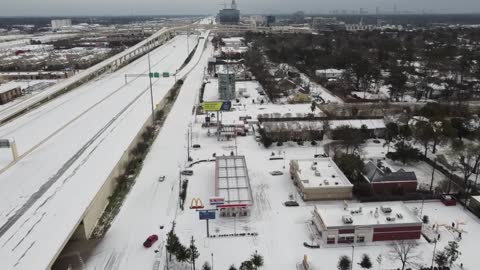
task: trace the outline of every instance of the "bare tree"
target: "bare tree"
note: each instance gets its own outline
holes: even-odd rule
[[[390,249],[388,254],[389,258],[393,261],[400,261],[402,264],[402,270],[404,270],[406,266],[410,266],[415,267],[419,265],[417,261],[421,258],[421,254],[417,251],[418,245],[417,241],[407,240],[398,240],[400,241],[395,241],[388,245]]]

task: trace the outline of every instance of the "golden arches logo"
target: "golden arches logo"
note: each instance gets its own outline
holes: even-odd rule
[[[190,210],[191,209],[200,209],[204,208],[204,206],[201,200],[199,199],[201,198],[193,198],[191,202]]]

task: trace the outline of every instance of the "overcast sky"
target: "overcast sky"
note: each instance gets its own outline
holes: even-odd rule
[[[0,0],[0,16],[42,16],[57,15],[61,16],[76,15],[159,15],[184,14],[215,14],[223,4],[223,0],[74,0]],[[371,12],[378,6],[382,12],[391,12],[396,4],[398,11],[406,10],[418,12],[453,13],[480,13],[480,0],[239,0],[239,8],[242,13],[259,13],[263,14],[290,13],[296,10],[303,10],[307,13],[327,13],[332,10],[356,10],[362,8]],[[225,0],[228,4],[232,0]]]

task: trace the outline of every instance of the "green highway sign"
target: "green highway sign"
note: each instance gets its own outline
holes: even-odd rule
[[[170,76],[169,72],[163,72],[163,76],[164,78],[168,78]]]

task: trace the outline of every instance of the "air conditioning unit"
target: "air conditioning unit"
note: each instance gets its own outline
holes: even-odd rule
[[[346,216],[342,216],[343,223],[346,224],[353,224],[353,220],[351,216],[345,215]]]
[[[385,206],[381,206],[381,208],[382,212],[386,214],[390,214],[392,211],[391,207]]]

